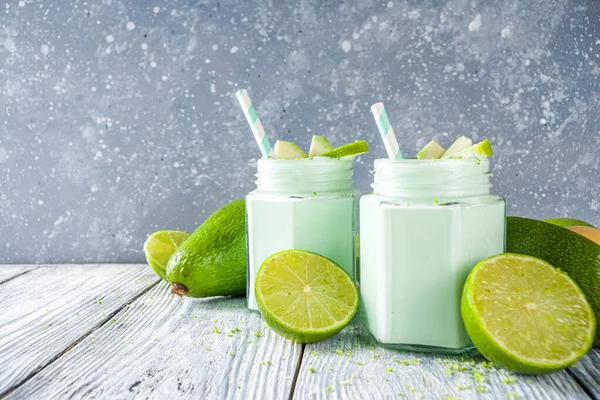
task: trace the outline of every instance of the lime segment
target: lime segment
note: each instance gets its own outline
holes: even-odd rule
[[[144,244],[144,251],[149,265],[161,279],[165,279],[165,269],[170,257],[175,251],[185,240],[189,236],[188,232],[165,230],[161,231],[157,231],[150,235]]]
[[[474,344],[484,357],[501,366],[522,373],[537,374],[553,371],[569,366],[585,354],[592,346],[596,326],[594,314],[582,291],[570,277],[543,260],[528,256],[513,254],[501,254],[484,260],[477,264],[467,279],[463,292],[461,309],[466,329]]]
[[[313,253],[297,250],[288,250],[276,254],[264,261],[256,276],[256,294],[259,311],[267,323],[275,332],[288,339],[303,343],[315,342],[326,339],[336,334],[351,321],[358,308],[359,297],[358,290],[352,278],[339,266],[329,259]]]
[[[321,153],[320,156],[325,157],[335,158],[350,157],[355,157],[361,154],[367,153],[369,150],[367,142],[363,140],[355,142],[340,146],[325,152]]]

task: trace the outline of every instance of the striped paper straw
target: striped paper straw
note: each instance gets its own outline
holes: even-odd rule
[[[384,106],[382,102],[371,105],[371,109],[380,133],[385,146],[386,151],[390,159],[403,159],[404,157],[398,143]]]
[[[246,89],[242,89],[235,93],[242,109],[261,152],[264,158],[270,157],[274,157],[273,149],[266,134],[263,126],[258,116]]]

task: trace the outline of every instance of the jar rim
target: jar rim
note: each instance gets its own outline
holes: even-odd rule
[[[278,163],[291,165],[293,163],[304,163],[308,162],[319,163],[330,163],[339,162],[351,164],[353,163],[354,159],[337,158],[325,157],[320,157],[311,157],[291,160],[272,158],[261,158],[257,160],[257,163]]]
[[[470,158],[458,159],[449,158],[445,159],[425,159],[421,160],[412,158],[410,159],[395,159],[383,158],[374,160],[375,165],[380,164],[396,164],[400,165],[404,164],[409,165],[415,165],[422,164],[426,165],[437,164],[473,164],[473,163],[478,165],[483,162],[489,162],[488,157],[480,157],[482,158],[472,157],[474,158],[468,157]]]

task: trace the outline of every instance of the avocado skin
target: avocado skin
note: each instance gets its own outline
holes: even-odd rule
[[[593,309],[596,317],[597,326],[594,347],[600,347],[600,245],[566,228],[549,223],[525,218],[508,216],[507,223],[506,252],[528,255],[539,258],[568,274],[582,290]]]
[[[166,280],[179,289],[173,292],[179,294],[185,293],[187,297],[205,297],[246,294],[246,227],[245,204],[244,199],[239,199],[227,204],[219,209],[201,224],[172,255],[166,268]],[[181,286],[185,287],[186,291],[181,291]]]

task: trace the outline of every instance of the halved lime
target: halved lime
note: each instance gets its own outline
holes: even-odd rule
[[[593,311],[581,290],[569,276],[541,259],[522,255],[506,253],[491,257],[478,263],[468,277],[463,291],[461,309],[466,329],[476,348],[489,360],[503,367],[525,374],[538,374],[554,371],[571,365],[586,353],[591,347],[594,339],[596,324]]]
[[[165,279],[165,269],[170,257],[175,251],[185,240],[189,236],[188,232],[168,230],[164,230],[162,231],[157,231],[150,235],[144,244],[144,250],[148,264],[160,278]]]
[[[299,250],[288,250],[274,254],[263,262],[257,274],[255,288],[259,311],[269,326],[280,335],[295,342],[306,343],[324,340],[336,334],[349,323],[357,311],[359,302],[358,289],[349,274],[331,260],[317,254]]]
[[[355,141],[355,142],[343,145],[322,153],[318,156],[324,157],[337,158],[351,157],[355,157],[361,154],[369,152],[368,144],[365,140]]]

